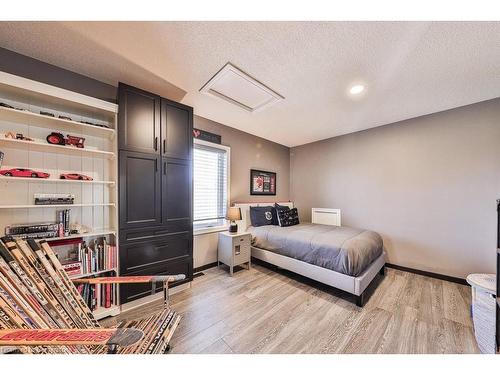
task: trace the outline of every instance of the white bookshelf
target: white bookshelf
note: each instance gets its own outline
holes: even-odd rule
[[[57,222],[56,212],[61,209],[71,209],[70,223],[83,225],[89,231],[68,236],[44,239],[50,241],[65,239],[106,237],[108,242],[119,246],[117,233],[118,213],[116,207],[118,166],[116,157],[118,148],[116,133],[118,108],[116,104],[0,71],[0,101],[16,108],[0,107],[0,150],[5,154],[1,169],[26,168],[49,173],[48,179],[0,176],[0,231],[3,236],[7,225],[29,224]],[[68,205],[34,205],[34,197],[35,193],[51,193],[74,194],[76,204]],[[52,132],[85,138],[84,149],[69,145],[51,145],[45,139]],[[120,305],[113,305],[110,309],[98,308],[94,313],[98,319],[119,314]],[[58,179],[62,173],[78,173],[92,177],[93,181]],[[8,132],[21,133],[35,141],[29,141],[6,138]],[[41,111],[52,113],[54,117],[41,114]],[[105,127],[82,123],[83,121],[106,126]],[[118,275],[117,268],[106,272],[114,271]]]

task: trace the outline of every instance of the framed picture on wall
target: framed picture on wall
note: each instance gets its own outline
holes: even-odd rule
[[[276,195],[276,173],[272,172],[250,169],[250,195]]]

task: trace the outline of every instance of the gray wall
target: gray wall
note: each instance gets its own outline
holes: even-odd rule
[[[463,278],[471,272],[495,272],[496,218],[496,199],[500,197],[500,99],[480,103],[301,146],[291,149],[291,198],[297,205],[302,220],[310,220],[310,207],[329,207],[342,209],[342,225],[366,228],[378,231],[383,237],[390,263]]]
[[[289,186],[290,156],[288,147],[272,142],[210,120],[195,115],[194,122],[194,127],[221,135],[223,144],[231,147],[231,151],[230,198],[231,203],[240,202],[266,202],[289,201]],[[250,173],[251,168],[275,172],[277,173],[277,196],[253,196],[249,195]]]
[[[113,86],[74,72],[44,62],[0,47],[0,70],[5,72],[23,77],[79,93],[115,103],[117,100],[117,88]]]

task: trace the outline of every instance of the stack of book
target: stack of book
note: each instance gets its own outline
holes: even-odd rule
[[[76,252],[76,259],[71,262],[67,262],[63,266],[67,273],[71,276],[94,273],[103,271],[112,270],[117,268],[117,249],[116,245],[108,244],[105,237],[104,237],[99,240],[93,240],[88,244],[84,241],[78,243],[78,248]]]
[[[93,311],[99,308],[109,308],[113,305],[117,305],[117,289],[116,285],[110,284],[95,285],[93,284],[80,284],[77,288],[84,300],[92,311]]]
[[[53,238],[59,236],[59,224],[55,223],[40,223],[38,224],[29,224],[9,225],[5,227],[5,235],[23,239],[34,238],[32,239],[45,238]]]

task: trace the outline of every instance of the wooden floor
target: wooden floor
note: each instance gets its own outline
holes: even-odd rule
[[[470,287],[387,268],[386,276],[379,276],[369,289],[369,299],[363,308],[356,307],[352,296],[334,289],[283,271],[277,272],[261,266],[253,266],[251,270],[242,270],[229,277],[226,270],[214,268],[204,271],[205,275],[195,278],[190,289],[183,291],[172,296],[172,307],[184,317],[172,340],[172,353],[477,353],[478,349],[474,339],[470,314]],[[160,301],[117,316],[117,320],[130,319],[150,313],[161,306]],[[106,321],[111,325],[116,318]]]

